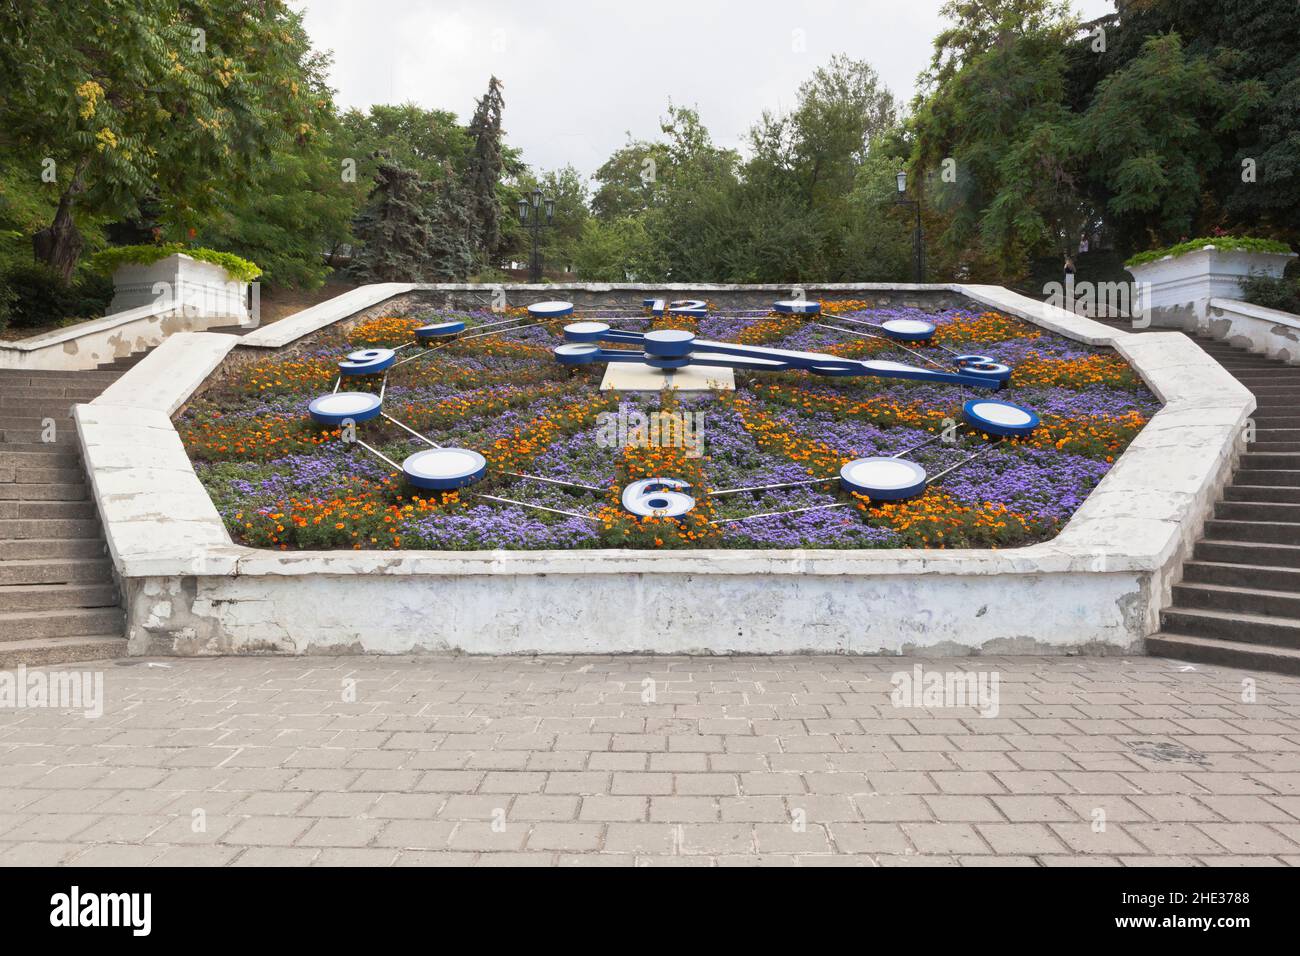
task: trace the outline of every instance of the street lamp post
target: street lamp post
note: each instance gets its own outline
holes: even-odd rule
[[[922,227],[920,199],[906,199],[907,173],[901,168],[896,175],[898,196],[895,203],[902,205],[909,205],[915,207],[915,223],[913,241],[914,249],[913,262],[914,282],[921,284],[924,280],[924,241]]]
[[[529,277],[530,283],[539,283],[542,279],[542,261],[539,243],[540,231],[553,225],[554,203],[553,198],[544,198],[540,188],[535,188],[530,195],[520,198],[517,205],[520,222],[531,234],[531,251]]]

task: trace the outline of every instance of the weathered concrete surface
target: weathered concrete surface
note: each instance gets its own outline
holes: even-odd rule
[[[253,321],[247,305],[249,283],[233,279],[222,266],[193,258],[183,253],[178,253],[149,264],[130,264],[119,267],[113,274],[115,294],[110,306],[111,314],[152,305],[162,295],[167,296],[172,308],[188,313],[245,325]]]
[[[1194,344],[1179,335],[1132,335],[995,287],[953,285],[923,289],[1013,314],[1078,340],[1115,346],[1166,403],[1055,540],[1030,547],[999,550],[724,551],[280,552],[244,548],[231,541],[175,440],[137,441],[132,428],[167,432],[166,415],[203,383],[221,347],[198,335],[172,339],[166,384],[155,383],[147,361],[123,379],[114,405],[99,401],[85,418],[87,462],[92,471],[107,471],[95,487],[141,488],[170,493],[177,521],[150,526],[148,504],[100,506],[126,596],[132,653],[393,653],[421,649],[504,652],[654,651],[899,653],[917,647],[946,653],[1130,651],[1158,627],[1158,611],[1240,448],[1240,430],[1254,405],[1253,396]],[[346,317],[338,304],[310,321],[317,328]],[[393,291],[383,287],[349,303],[384,301]],[[124,391],[142,369],[144,380],[134,393]],[[307,333],[289,326],[286,342]]]
[[[1213,338],[1237,347],[1294,365],[1300,365],[1300,316],[1279,310],[1271,309],[1238,300],[1217,298],[1211,300],[1206,314],[1196,330]]]
[[[959,662],[917,658],[425,657],[168,660],[165,667],[104,665],[103,717],[91,720],[71,708],[0,709],[0,865],[790,865],[813,866],[1295,865],[1300,862],[1300,796],[1296,796],[1300,679],[1156,659],[992,657]],[[997,708],[893,698],[895,675],[913,675],[982,677]],[[1244,679],[1256,679],[1257,696],[1242,702]]]
[[[166,304],[145,306],[16,341],[0,342],[0,368],[32,370],[86,370],[154,347],[173,334],[196,331],[231,324],[231,317],[223,315],[202,315]]]

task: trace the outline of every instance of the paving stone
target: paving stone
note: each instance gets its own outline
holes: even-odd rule
[[[904,662],[872,658],[426,658],[176,660],[166,673],[121,668],[104,720],[91,725],[71,714],[16,715],[0,711],[0,865],[117,862],[157,865],[599,865],[694,866],[1263,865],[1300,864],[1300,720],[1289,701],[1300,698],[1300,679],[1271,676],[1269,704],[1242,705],[1232,691],[1242,672],[1204,666],[1188,674],[1147,658],[998,658],[1005,687],[999,716],[985,719],[969,708],[929,711],[891,707],[885,678]],[[339,674],[355,675],[363,704],[337,702]],[[1181,744],[1198,759],[1155,759],[1149,746]],[[640,703],[641,680],[657,681],[655,703]],[[1093,830],[1096,811],[1104,812],[1105,829]]]

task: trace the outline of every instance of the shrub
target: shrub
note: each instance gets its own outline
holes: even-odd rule
[[[1241,251],[1275,253],[1287,253],[1291,251],[1289,246],[1284,242],[1275,240],[1246,237],[1220,236],[1198,238],[1160,249],[1150,250],[1135,255],[1126,261],[1125,266],[1139,265],[1169,256],[1178,256],[1197,251],[1207,246],[1212,246],[1221,251]]]
[[[175,254],[182,253],[194,259],[222,266],[236,281],[251,282],[260,275],[262,270],[254,263],[233,254],[201,247],[189,248],[178,242],[155,245],[134,245],[108,247],[91,258],[91,268],[98,273],[109,276],[122,265],[148,265]]]
[[[1242,296],[1245,301],[1262,307],[1300,314],[1300,279],[1290,279],[1259,274],[1253,274],[1242,283]]]
[[[27,263],[10,267],[0,280],[0,285],[9,293],[8,324],[16,328],[32,328],[63,323],[71,319],[75,320],[100,317],[105,313],[113,294],[112,282],[97,276],[83,274],[66,284],[57,272],[42,263]],[[4,292],[0,292],[0,317],[4,310]]]
[[[17,300],[16,294],[11,290],[6,282],[0,282],[0,332],[4,331],[10,323],[12,312],[11,313],[12,306]]]

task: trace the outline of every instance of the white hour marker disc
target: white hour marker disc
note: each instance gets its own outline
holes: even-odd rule
[[[535,303],[527,307],[529,314],[534,317],[541,318],[552,318],[570,315],[574,310],[574,304],[570,302],[557,300]]]
[[[916,496],[925,490],[927,474],[924,468],[912,461],[896,458],[871,457],[853,460],[843,466],[840,473],[842,486],[848,491],[864,495],[876,500],[900,500]]]
[[[924,341],[930,339],[936,331],[936,326],[932,323],[920,320],[896,319],[882,323],[881,328],[889,337],[903,341]]]
[[[341,425],[345,421],[361,422],[375,418],[381,413],[382,403],[378,395],[364,392],[337,392],[321,396],[311,401],[308,407],[308,413],[313,420],[322,425],[333,426]]]
[[[478,453],[467,449],[451,448],[423,450],[410,456],[402,463],[402,469],[408,481],[417,487],[435,490],[450,490],[470,484],[482,477],[486,469],[486,460]]]
[[[968,423],[975,428],[994,435],[1016,437],[1030,434],[1040,423],[1040,417],[1032,411],[1010,403],[986,400],[970,400],[963,405],[963,413]]]

